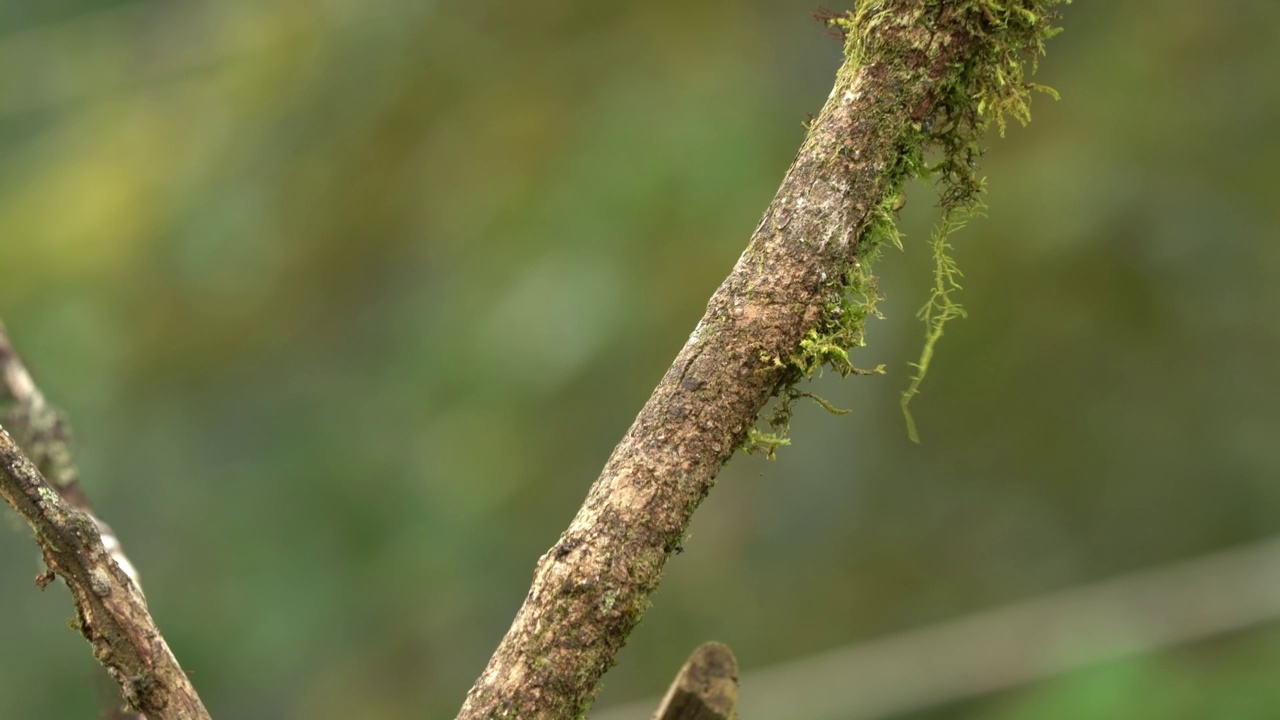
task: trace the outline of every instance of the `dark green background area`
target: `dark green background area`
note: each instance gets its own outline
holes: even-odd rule
[[[551,545],[741,250],[829,89],[841,50],[810,17],[812,2],[417,2],[382,0],[27,3],[0,1],[0,314],[49,398],[70,413],[87,491],[140,568],[152,610],[215,717],[236,720],[450,718],[523,599],[535,559]],[[1280,3],[1114,0],[1072,4],[1037,79],[1060,90],[1062,102],[1036,98],[1032,125],[989,140],[989,215],[955,236],[969,318],[949,327],[915,409],[925,443],[910,444],[897,403],[924,335],[914,313],[928,295],[933,196],[913,186],[902,216],[907,248],[880,261],[883,321],[872,323],[858,365],[888,364],[886,377],[822,378],[813,389],[853,413],[837,417],[804,405],[777,463],[739,455],[725,470],[603,690],[602,705],[659,694],[690,649],[707,638],[728,642],[747,671],[850,643],[1280,533],[1280,217],[1275,170],[1280,164]],[[1275,623],[1198,645],[1098,666],[1026,688],[918,715],[919,719],[1276,717],[1280,629]],[[73,609],[62,586],[36,591],[37,551],[18,521],[0,539],[0,718],[93,718],[105,692],[86,644],[64,624]]]

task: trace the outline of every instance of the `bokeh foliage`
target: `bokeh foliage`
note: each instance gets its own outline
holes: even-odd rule
[[[49,397],[70,413],[87,490],[140,566],[154,613],[216,718],[450,718],[523,598],[534,560],[552,543],[743,246],[829,86],[840,52],[799,2],[400,1],[5,2],[0,12],[0,314]],[[728,642],[750,668],[1280,532],[1280,383],[1280,248],[1273,168],[1280,166],[1280,6],[1270,2],[1074,3],[1038,78],[1063,93],[1060,104],[1037,99],[1033,124],[996,141],[986,159],[989,215],[954,236],[970,318],[949,327],[914,409],[926,443],[910,445],[897,406],[924,332],[913,315],[930,291],[930,192],[912,187],[903,214],[907,252],[881,260],[882,313],[855,363],[888,366],[887,376],[821,379],[816,389],[850,416],[801,406],[777,463],[740,456],[726,470],[604,690],[603,703],[659,693],[691,648],[708,637]],[[1275,628],[1109,665],[981,702],[931,711],[929,718],[1184,717],[1272,718],[1280,639]],[[34,590],[35,547],[18,531],[1,542],[0,718],[91,717],[103,693],[62,589]]]

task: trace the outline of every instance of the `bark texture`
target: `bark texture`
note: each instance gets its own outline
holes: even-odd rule
[[[647,606],[667,560],[679,543],[695,510],[711,488],[719,469],[741,445],[766,402],[799,376],[796,368],[811,367],[802,341],[812,331],[830,325],[861,254],[871,249],[877,216],[918,164],[934,123],[955,125],[962,118],[980,115],[977,96],[965,90],[966,78],[991,76],[979,66],[1006,62],[1008,54],[1026,52],[1024,43],[1008,43],[1010,11],[1039,11],[1056,0],[991,1],[889,0],[861,5],[858,25],[833,23],[852,35],[834,87],[738,263],[710,300],[704,316],[606,464],[576,517],[554,546],[539,559],[530,591],[511,627],[465,701],[458,718],[568,719],[584,716],[601,678]],[[963,113],[951,106],[959,96],[970,107]]]
[[[94,519],[70,506],[53,490],[4,429],[0,427],[0,494],[32,527],[50,572],[64,577],[77,607],[77,627],[92,645],[94,654],[119,684],[127,702],[154,720],[198,720],[210,717],[148,613],[142,594],[104,548]],[[52,579],[51,575],[36,580],[43,584]]]

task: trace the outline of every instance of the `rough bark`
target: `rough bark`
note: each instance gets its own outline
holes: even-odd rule
[[[125,700],[154,720],[202,720],[209,716],[149,614],[142,594],[104,548],[96,525],[92,518],[69,505],[53,490],[4,429],[0,427],[0,494],[32,527],[49,571],[63,577],[72,593],[77,610],[76,625],[93,647],[94,654],[119,684]],[[53,578],[50,574],[36,579],[43,585]]]
[[[859,9],[862,26],[835,24],[853,34],[832,91],[739,261],[709,302],[704,316],[608,461],[570,527],[538,562],[531,588],[512,625],[464,703],[457,718],[572,718],[584,715],[600,679],[647,606],[669,556],[677,548],[695,509],[711,489],[718,471],[744,440],[766,402],[797,377],[797,366],[808,366],[802,341],[812,331],[830,322],[862,253],[869,250],[878,214],[914,171],[934,122],[954,124],[981,114],[978,97],[964,87],[967,78],[987,78],[980,64],[997,65],[1043,38],[1038,34],[1009,43],[1013,11],[1041,12],[1056,0],[1009,2],[890,0]],[[959,97],[970,106],[966,111],[947,106]]]

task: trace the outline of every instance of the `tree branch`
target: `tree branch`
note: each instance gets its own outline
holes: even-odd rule
[[[904,180],[927,172],[923,157],[927,146],[943,151],[944,207],[964,205],[981,190],[974,172],[980,138],[991,112],[1025,113],[1024,63],[1053,32],[1053,0],[883,0],[828,21],[846,40],[846,58],[828,99],[734,270],[710,299],[706,313],[608,461],[570,527],[538,562],[526,601],[460,710],[459,720],[487,718],[564,719],[584,715],[600,679],[646,608],[665,564],[723,464],[743,443],[768,400],[827,362],[849,373],[847,347],[861,343],[861,321],[871,307],[848,302],[849,292],[874,295],[863,266],[884,239],[893,239],[892,216]]]
[[[6,391],[16,404],[7,414],[5,423],[13,432],[19,444],[43,476],[65,501],[91,517],[97,526],[104,545],[115,561],[141,591],[140,579],[136,568],[126,555],[116,534],[93,510],[79,483],[79,471],[74,461],[68,444],[70,431],[65,419],[57,409],[48,403],[10,341],[4,324],[0,321],[0,378]]]
[[[210,717],[150,616],[135,573],[110,529],[92,514],[78,483],[78,474],[65,443],[65,427],[56,411],[47,405],[0,326],[0,373],[7,391],[19,403],[5,421],[18,428],[46,472],[56,479],[52,486],[4,428],[0,426],[0,495],[31,525],[48,569],[36,579],[42,589],[56,574],[64,577],[76,604],[78,628],[93,647],[94,655],[119,685],[125,702],[154,720],[201,720]]]
[[[798,717],[807,720],[877,720],[919,716],[925,710],[1036,682],[1089,666],[1233,634],[1280,619],[1280,583],[1276,582],[1275,568],[1280,566],[1280,535],[1262,541],[1172,563],[1155,566],[931,624],[857,642],[756,670],[742,677],[743,702],[760,718]],[[656,700],[647,699],[592,714],[592,720],[650,720]]]
[[[736,708],[739,695],[739,673],[736,658],[726,645],[716,642],[708,642],[696,649],[677,674],[654,716],[654,720],[737,720]]]
[[[93,647],[94,654],[118,683],[127,702],[155,720],[202,720],[209,716],[149,614],[142,594],[106,551],[93,518],[69,505],[52,489],[4,429],[0,427],[0,494],[32,527],[49,571],[64,577],[76,604],[78,628]]]

